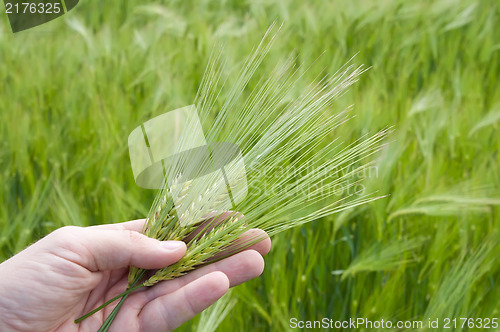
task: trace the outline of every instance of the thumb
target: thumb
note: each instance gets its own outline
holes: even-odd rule
[[[174,263],[184,256],[186,249],[185,243],[181,241],[160,241],[146,236],[139,232],[128,230],[117,230],[89,228],[85,228],[71,226],[64,227],[54,232],[53,240],[57,243],[54,250],[61,249],[61,252],[72,255],[68,259],[86,268],[91,271],[98,271],[122,268],[130,266],[130,265],[146,269],[156,269],[165,267]],[[55,253],[61,256],[66,256],[59,253]]]

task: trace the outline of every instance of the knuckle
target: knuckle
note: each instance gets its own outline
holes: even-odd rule
[[[143,241],[144,237],[141,233],[135,231],[129,230],[124,230],[125,234],[131,242],[136,242]]]

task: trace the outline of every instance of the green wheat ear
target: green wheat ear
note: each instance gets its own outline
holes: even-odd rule
[[[183,275],[199,266],[203,265],[217,254],[223,252],[231,242],[235,240],[249,228],[245,225],[243,219],[235,216],[225,219],[222,223],[209,232],[197,237],[190,241],[186,254],[182,259],[172,265],[159,270],[151,277],[142,284],[145,286],[152,286],[158,282],[173,279]]]
[[[243,93],[275,41],[277,34],[272,26],[256,49],[245,62],[234,84],[225,77],[225,63],[218,47],[212,54],[195,101],[201,123],[208,129],[207,142],[231,142],[240,148],[244,165],[236,163],[223,168],[237,182],[244,180],[249,192],[231,209],[238,212],[225,214],[219,208],[223,193],[227,190],[226,183],[215,177],[165,185],[156,195],[143,230],[145,235],[162,240],[184,240],[188,247],[186,254],[179,262],[157,271],[145,279],[146,270],[130,267],[128,290],[77,320],[79,322],[117,299],[121,299],[99,331],[107,331],[127,296],[136,289],[181,276],[196,268],[239,252],[262,239],[257,237],[250,238],[243,245],[231,246],[246,231],[252,228],[260,228],[272,235],[293,227],[378,199],[373,193],[353,193],[349,191],[361,182],[355,175],[374,165],[374,158],[391,129],[384,129],[372,135],[365,135],[351,144],[343,144],[341,137],[332,138],[338,127],[345,125],[351,117],[351,108],[332,112],[336,100],[352,85],[365,70],[349,64],[333,75],[326,75],[317,82],[313,83],[296,98],[290,101],[290,93],[303,75],[303,70],[295,66],[295,58],[291,57],[280,62],[269,75],[260,80],[248,97],[244,98]],[[194,236],[189,236],[208,212],[214,211],[220,222],[213,217],[203,231]],[[166,179],[180,173],[183,162],[166,169]],[[178,142],[180,152],[192,146],[188,134]],[[226,97],[222,105],[216,101],[221,95]],[[340,194],[335,190],[339,186],[346,190]],[[240,176],[243,169],[245,176]]]

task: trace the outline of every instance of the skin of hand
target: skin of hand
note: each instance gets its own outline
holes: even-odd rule
[[[156,269],[170,265],[179,260],[186,252],[186,243],[178,241],[159,241],[140,234],[145,220],[137,220],[123,223],[88,227],[69,226],[58,229],[14,256],[0,264],[0,331],[97,331],[118,301],[78,324],[73,321],[126,289],[129,265],[147,269]],[[227,292],[229,288],[256,277],[262,273],[264,266],[263,256],[269,252],[272,243],[268,236],[262,241],[239,253],[203,267],[177,279],[161,282],[152,287],[140,289],[130,295],[122,306],[109,331],[166,331],[173,330],[211,305]],[[256,229],[246,232],[263,236],[267,235],[261,230]]]

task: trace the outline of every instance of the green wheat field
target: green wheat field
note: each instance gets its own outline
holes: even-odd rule
[[[139,188],[134,181],[128,153],[127,136],[134,128],[154,116],[192,103],[214,44],[222,40],[230,68],[239,68],[273,21],[284,22],[280,36],[256,76],[264,76],[282,57],[295,56],[298,65],[315,63],[304,75],[303,86],[324,70],[333,73],[354,56],[352,63],[371,67],[338,102],[334,113],[354,103],[353,119],[330,136],[348,142],[392,125],[395,130],[363,184],[364,189],[387,197],[280,234],[275,238],[262,277],[237,287],[216,306],[179,328],[188,331],[290,331],[290,319],[307,320],[363,318],[374,320],[424,320],[449,317],[500,318],[500,133],[500,2],[491,0],[436,1],[370,0],[302,1],[296,0],[206,1],[83,1],[66,15],[37,28],[12,35],[6,14],[0,21],[0,253],[1,262],[55,229],[66,225],[84,226],[144,218],[156,192]],[[244,93],[251,94],[252,81]],[[290,91],[291,99],[299,91]],[[456,330],[472,330],[465,326]]]

